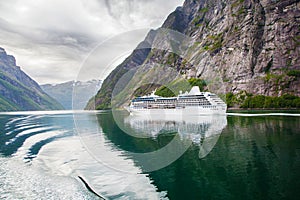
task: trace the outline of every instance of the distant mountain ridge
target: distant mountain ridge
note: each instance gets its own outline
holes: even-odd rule
[[[187,43],[176,45],[176,41],[170,44],[163,38],[157,37],[159,30],[152,30],[141,44],[147,43],[151,46],[175,46],[182,51],[184,59],[171,52],[154,49],[137,49],[122,63],[116,67],[104,81],[102,86],[94,100],[96,109],[107,109],[111,107],[112,92],[119,79],[130,70],[138,66],[154,63],[159,63],[177,70],[183,77],[205,79],[218,76],[222,85],[223,92],[243,98],[245,93],[250,95],[281,96],[285,94],[300,96],[300,31],[299,27],[300,21],[300,2],[296,0],[283,0],[279,1],[269,0],[258,1],[250,0],[186,0],[183,5],[170,14],[161,27],[177,31],[192,39]],[[143,80],[140,75],[136,80],[132,78],[131,82],[136,88],[143,85]],[[143,89],[143,93],[147,94],[157,86],[150,86]],[[163,73],[157,74],[157,78],[169,75]],[[133,97],[122,96],[128,100]],[[88,105],[88,110],[93,107]]]
[[[0,48],[0,111],[23,111],[46,110],[59,110],[63,109],[62,105],[55,100],[43,91],[38,84],[25,73],[21,70],[19,66],[16,66],[16,61],[14,57],[6,53],[5,49]]]
[[[63,105],[64,108],[68,110],[75,109],[84,109],[84,108],[89,100],[89,99],[93,97],[100,88],[102,81],[100,80],[91,80],[89,81],[71,81],[63,83],[57,84],[47,84],[41,85],[42,89],[48,94],[54,98]],[[73,102],[77,105],[72,106],[73,100],[73,91],[75,87],[76,97],[76,102]]]

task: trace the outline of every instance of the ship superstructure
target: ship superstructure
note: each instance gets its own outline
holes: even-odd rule
[[[130,105],[127,109],[129,112],[137,114],[154,113],[160,113],[183,114],[187,112],[191,114],[222,114],[226,113],[227,106],[222,99],[215,94],[208,92],[201,92],[198,86],[193,86],[190,92],[182,93],[175,97],[161,97],[153,94],[149,95],[140,97],[133,99]]]

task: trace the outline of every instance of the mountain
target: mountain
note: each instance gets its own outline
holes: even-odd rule
[[[300,20],[300,3],[296,0],[283,0],[279,1],[269,0],[186,0],[183,5],[170,14],[163,24],[162,28],[175,30],[187,36],[190,40],[182,42],[172,38],[168,41],[161,33],[161,29],[151,31],[140,45],[147,43],[150,48],[137,49],[104,80],[102,87],[95,97],[96,109],[105,109],[111,107],[112,92],[120,78],[136,66],[158,63],[171,67],[187,79],[194,78],[206,80],[212,83],[213,78],[218,79],[220,88],[238,104],[242,104],[244,100],[257,96],[268,97],[280,97],[289,93],[288,98],[293,100],[300,96],[300,36],[299,24]],[[151,74],[149,69],[147,78],[141,78],[141,74],[131,76],[130,85],[134,86],[133,91],[137,91],[139,87],[143,87],[142,93],[147,93],[158,86],[154,84],[145,85],[145,80],[150,76],[159,79],[170,75],[163,70],[159,73]],[[120,92],[120,96],[125,100],[121,103],[126,103],[133,96],[128,93]],[[177,49],[181,55],[166,50],[158,50],[157,45],[164,48],[170,46],[172,50]],[[122,89],[128,90],[125,85]]]
[[[14,57],[10,55],[7,55],[6,51],[2,48],[0,48],[0,111],[18,111],[49,110],[54,110],[63,109],[63,107],[56,101],[42,90],[39,85],[20,69],[20,67],[16,66],[16,61]]]
[[[77,93],[76,98],[74,102],[74,109],[84,109],[85,105],[87,104],[88,100],[94,96],[99,89],[101,85],[101,81],[99,80],[92,80],[84,82],[80,81],[71,81],[59,84],[49,84],[41,85],[42,89],[48,94],[54,98],[63,105],[65,109],[70,110],[72,109],[73,98],[73,91]]]

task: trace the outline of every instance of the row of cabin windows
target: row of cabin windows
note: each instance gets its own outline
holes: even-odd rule
[[[154,105],[148,104],[143,104],[133,105],[136,107],[145,107],[150,106],[157,107],[155,106],[164,107],[179,107],[194,106],[208,106],[212,107],[211,106],[210,104],[194,103],[191,103],[187,104],[168,104],[170,105],[162,104],[152,104]]]
[[[176,102],[177,100],[178,99],[166,100],[161,100],[159,99],[155,101],[156,100],[150,99],[136,99],[132,101],[135,102]],[[207,101],[207,99],[205,98],[199,98],[197,99],[179,99],[178,102],[196,102]]]
[[[207,108],[217,110],[217,106],[203,106],[203,108]],[[150,107],[144,106],[135,106],[135,108],[142,108],[146,109]],[[162,106],[158,106],[158,108],[172,108],[174,107],[169,107],[161,105]],[[200,106],[196,104],[194,105],[188,105],[191,106]]]
[[[154,104],[154,105],[157,104],[161,103],[163,104],[167,103],[178,104],[184,104],[188,105],[191,104],[206,105],[211,103],[208,101],[181,101],[177,102],[173,101],[170,101],[166,100],[168,101],[163,101],[149,102],[145,101],[147,102],[133,102],[134,106],[136,104],[140,105],[145,104],[149,105]]]
[[[190,99],[188,100],[177,100],[179,101],[173,100],[158,100],[155,102],[163,102],[161,103],[169,102],[173,103],[178,102],[178,103],[185,102],[209,102],[205,99]],[[152,102],[154,103],[153,100]]]
[[[199,102],[204,101],[208,101],[205,99],[189,99],[187,100],[180,100],[177,102],[198,102],[201,101]]]
[[[147,104],[151,104],[166,103],[174,103],[172,104],[181,103],[210,103],[209,101],[205,100],[197,101],[199,100],[191,101],[173,101],[167,100],[165,101],[151,101],[137,102],[133,102],[131,103],[138,104],[143,104],[143,103]]]
[[[210,105],[210,103],[186,103],[182,104],[178,104],[178,106],[197,106]]]

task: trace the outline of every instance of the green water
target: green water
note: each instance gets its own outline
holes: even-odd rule
[[[162,169],[148,174],[160,191],[167,191],[169,199],[297,199],[300,195],[300,117],[278,116],[257,116],[253,117],[235,116],[227,116],[228,123],[211,152],[204,159],[199,159],[199,145],[193,143],[190,147],[180,158],[170,165]],[[161,134],[155,139],[138,139],[129,136],[121,131],[110,116],[103,116],[99,115],[99,122],[108,139],[120,148],[129,151],[143,151],[152,150],[163,146],[172,139],[172,134]]]
[[[232,114],[221,117],[205,117],[186,119],[165,119],[129,117],[123,113],[118,113],[114,116],[108,112],[78,114],[77,118],[72,114],[36,114],[0,115],[0,198],[8,197],[12,199],[30,199],[34,196],[43,199],[67,199],[77,195],[79,199],[91,199],[96,198],[87,191],[76,177],[80,175],[95,191],[108,199],[155,199],[162,197],[174,199],[299,199],[300,194],[300,115],[277,116],[245,114],[241,115]],[[147,157],[149,152],[158,152],[165,148],[165,152],[153,157]],[[70,186],[62,193],[64,183]],[[166,148],[170,144],[175,141],[175,146]],[[88,150],[89,154],[84,149],[81,144]],[[68,177],[73,179],[65,179],[60,177]],[[174,158],[174,162],[167,163]],[[42,166],[38,170],[34,168]],[[155,167],[159,169],[153,171]]]

